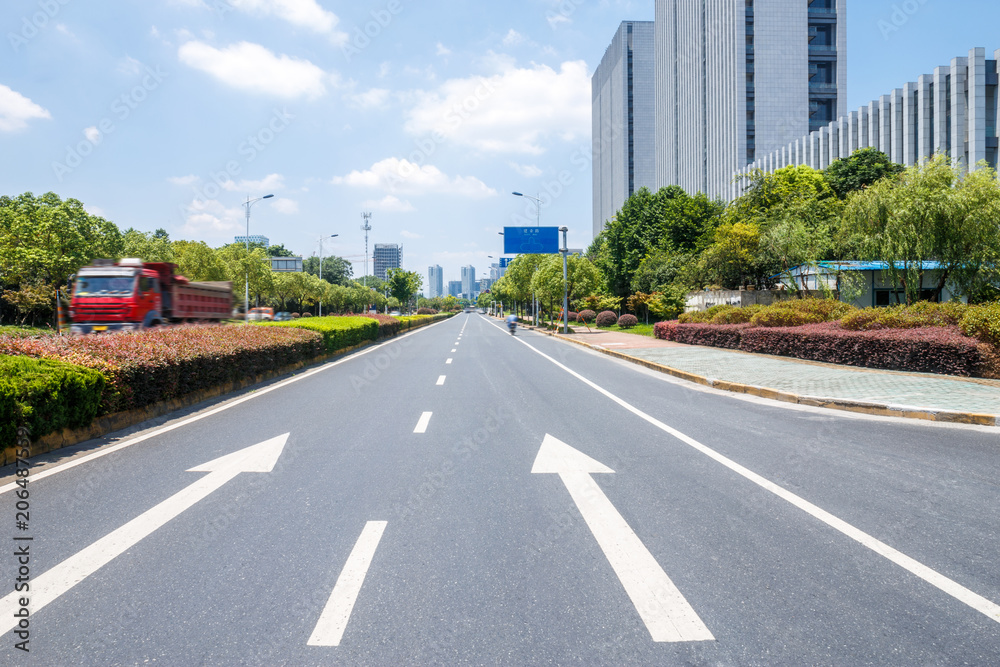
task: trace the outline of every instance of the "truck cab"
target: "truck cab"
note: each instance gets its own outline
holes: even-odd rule
[[[108,260],[96,260],[94,265],[82,268],[76,276],[71,307],[73,333],[85,334],[112,331],[134,331],[162,324],[163,296],[157,271],[145,268],[141,260],[124,259],[116,265]]]

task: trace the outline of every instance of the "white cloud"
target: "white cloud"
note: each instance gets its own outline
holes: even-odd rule
[[[189,205],[184,208],[185,223],[180,231],[185,235],[196,238],[210,238],[217,239],[245,232],[245,219],[243,207],[226,208],[219,200],[203,200],[197,198]]]
[[[95,126],[85,128],[84,133],[85,137],[93,144],[96,145],[100,143],[103,138],[103,136],[99,129]]]
[[[503,40],[503,45],[507,47],[517,46],[521,44],[525,41],[525,37],[514,29],[510,29],[508,33]]]
[[[247,42],[241,42],[221,50],[199,41],[189,41],[179,48],[179,58],[184,64],[208,73],[224,84],[255,93],[268,94],[286,98],[306,97],[315,99],[326,93],[325,82],[331,77],[320,68],[307,60],[301,60],[285,55],[277,56],[263,46]]]
[[[189,175],[182,177],[171,177],[167,179],[171,184],[179,186],[188,186],[192,185],[196,183],[200,180],[198,176],[194,175]]]
[[[287,215],[293,215],[299,213],[299,206],[296,200],[282,198],[274,199],[274,203],[273,205],[274,209],[280,213]]]
[[[446,47],[439,41],[436,46],[436,55],[444,57],[445,56],[450,56],[452,53],[452,51]]]
[[[352,172],[346,176],[333,178],[333,184],[380,189],[387,192],[413,195],[426,194],[447,194],[464,197],[483,198],[496,196],[498,192],[477,178],[459,176],[452,179],[433,165],[420,166],[405,159],[388,158],[373,165],[369,170]]]
[[[538,178],[544,173],[540,168],[534,165],[522,165],[515,162],[508,162],[509,166],[517,173],[523,177],[528,178]]]
[[[231,192],[243,192],[250,193],[257,192],[262,194],[270,194],[274,191],[285,189],[284,176],[277,174],[270,174],[263,179],[255,181],[249,180],[243,180],[238,182],[231,180],[225,182],[221,184],[222,188]]]
[[[137,75],[142,72],[143,67],[141,62],[130,56],[126,56],[118,65],[118,71],[123,74],[130,75]]]
[[[387,196],[369,206],[370,210],[381,212],[389,212],[404,213],[414,211],[415,207],[408,201],[402,200],[392,195]]]
[[[409,112],[405,127],[413,135],[435,134],[443,138],[487,152],[504,153],[541,154],[553,138],[570,141],[588,137],[591,131],[591,78],[584,61],[564,62],[558,71],[544,65],[535,65],[530,68],[518,68],[511,59],[493,54],[487,64],[497,72],[489,76],[447,80],[432,92],[419,91],[413,95],[416,102]]]
[[[373,88],[364,92],[349,95],[347,99],[353,107],[364,110],[369,109],[373,109],[384,108],[389,101],[391,93],[388,89]]]
[[[339,23],[339,18],[334,14],[324,9],[314,0],[228,0],[229,4],[234,8],[243,12],[262,17],[273,16],[298,27],[305,28],[317,33],[328,35],[335,44],[339,46],[347,43],[349,37],[346,33],[336,29]]]
[[[572,19],[564,14],[549,13],[547,20],[549,24],[552,29],[556,29],[560,24],[572,23]]]
[[[29,121],[35,119],[51,119],[50,112],[19,93],[0,83],[0,132],[13,132],[27,128]]]
[[[418,234],[404,230],[399,233],[403,238],[410,239],[420,239],[424,237]]]

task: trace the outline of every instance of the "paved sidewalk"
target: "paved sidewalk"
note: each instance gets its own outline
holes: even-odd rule
[[[1000,416],[1000,381],[857,368],[675,343],[621,332],[576,330],[568,339],[616,354],[640,360],[709,380],[705,384],[742,392],[742,388],[727,385],[740,385],[771,390],[800,398],[797,402],[849,409],[867,404],[884,407],[889,413],[925,412],[920,418],[941,418],[935,413],[955,413],[959,415]],[[993,423],[997,420],[951,419],[945,414],[944,421],[968,421],[972,423]]]

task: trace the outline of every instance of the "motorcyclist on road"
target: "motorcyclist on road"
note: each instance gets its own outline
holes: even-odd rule
[[[506,317],[507,325],[510,331],[511,335],[514,335],[517,323],[517,316],[512,313]]]

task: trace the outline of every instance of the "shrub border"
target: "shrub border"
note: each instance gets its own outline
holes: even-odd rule
[[[769,388],[711,379],[619,352],[595,346],[583,341],[540,330],[542,334],[551,336],[559,340],[582,346],[605,355],[622,360],[693,383],[727,392],[744,394],[781,402],[850,412],[875,416],[893,417],[937,422],[1000,427],[1000,418],[996,415],[947,411],[939,411],[843,399],[798,395]],[[879,369],[863,369],[871,373]]]
[[[135,426],[178,410],[188,408],[210,399],[217,398],[306,368],[329,362],[347,356],[364,348],[389,340],[394,336],[363,343],[316,357],[309,361],[302,361],[255,376],[205,389],[137,409],[110,414],[99,417],[87,427],[77,428],[67,428],[51,433],[32,442],[29,449],[31,457],[69,447],[104,436],[110,433]],[[9,447],[0,452],[0,466],[10,465],[15,462],[17,447]],[[416,323],[407,329],[406,333],[448,319],[454,315],[444,317],[429,316],[427,321]]]

